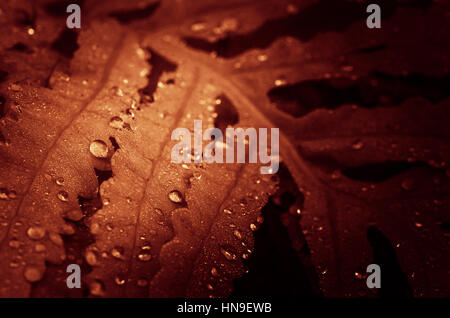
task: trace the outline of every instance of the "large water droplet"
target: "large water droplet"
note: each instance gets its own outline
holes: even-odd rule
[[[181,193],[177,190],[174,190],[170,192],[168,196],[171,202],[172,201],[174,203],[179,203],[183,202],[183,197]]]
[[[104,141],[100,140],[95,140],[90,144],[90,148],[89,148],[92,155],[97,158],[103,159],[107,158],[108,154],[108,149],[107,145]]]
[[[42,239],[45,235],[46,233],[46,229],[40,226],[32,226],[27,230],[27,234],[29,238],[34,240],[38,240]]]

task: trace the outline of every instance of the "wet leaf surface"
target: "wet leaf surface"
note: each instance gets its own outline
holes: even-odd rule
[[[448,232],[449,154],[448,43],[448,5],[439,1],[379,1],[383,9],[383,27],[377,31],[365,28],[366,4],[353,1],[227,1],[219,4],[215,1],[108,1],[108,5],[90,0],[80,1],[83,12],[83,27],[79,32],[65,29],[65,2],[39,1],[30,7],[26,1],[6,1],[0,5],[0,24],[5,31],[0,40],[0,256],[0,295],[4,297],[97,297],[220,297],[234,295],[431,297],[448,296],[449,240]],[[257,164],[173,164],[170,159],[172,129],[179,127],[193,128],[193,119],[202,119],[205,127],[280,127],[280,150],[283,163],[276,177],[261,176]],[[365,270],[370,262],[382,265],[383,285],[380,293],[366,289]],[[83,289],[71,291],[65,287],[66,265],[74,263],[82,265]]]

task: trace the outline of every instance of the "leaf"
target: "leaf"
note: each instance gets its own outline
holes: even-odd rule
[[[365,282],[365,268],[372,262],[379,262],[386,271],[386,286],[381,295],[411,295],[410,283],[416,296],[433,296],[448,294],[447,282],[441,279],[448,269],[448,236],[443,227],[446,221],[448,185],[445,169],[449,159],[448,138],[448,65],[446,48],[439,39],[445,34],[447,22],[440,4],[418,9],[413,1],[402,4],[383,2],[387,19],[379,32],[365,28],[362,5],[349,2],[321,1],[274,8],[270,2],[261,2],[251,7],[253,13],[247,12],[245,6],[214,11],[208,7],[179,27],[168,27],[156,34],[147,35],[147,43],[154,51],[182,64],[188,61],[229,85],[227,91],[232,92],[236,86],[250,99],[251,103],[241,102],[242,107],[267,126],[282,127],[281,146],[282,157],[305,197],[301,225],[307,237],[313,260],[321,277],[322,291],[329,296],[344,296],[369,295]],[[346,13],[327,24],[322,23],[338,10]],[[422,51],[417,48],[427,48],[428,59],[424,61]],[[311,27],[319,13],[324,15],[318,24]],[[386,244],[372,236],[385,238]]]
[[[53,62],[58,51],[70,58],[59,46],[44,47],[39,55],[30,56],[7,51],[4,57],[7,79],[1,91],[7,101],[7,110],[2,125],[5,142],[2,146],[1,185],[5,225],[2,229],[1,296],[24,297],[30,293],[30,284],[42,280],[46,262],[58,264],[72,256],[70,250],[64,250],[61,235],[71,236],[80,225],[74,222],[84,217],[96,242],[87,248],[84,254],[87,264],[94,267],[87,280],[92,296],[147,296],[151,280],[150,296],[165,296],[227,294],[233,278],[245,272],[241,257],[247,258],[252,248],[252,227],[256,227],[259,211],[275,187],[271,178],[262,178],[256,165],[228,165],[184,167],[170,163],[170,151],[174,143],[170,139],[171,130],[179,126],[190,127],[196,117],[213,118],[198,98],[213,104],[223,91],[208,84],[207,77],[201,80],[199,70],[191,69],[184,80],[190,84],[164,91],[165,96],[156,95],[152,104],[140,100],[139,89],[144,89],[149,68],[145,58],[147,53],[138,46],[136,36],[112,21],[94,23],[80,33],[79,44],[69,68]],[[211,271],[220,277],[213,290],[209,290]],[[64,274],[57,272],[59,284],[65,284]],[[42,54],[49,54],[48,62],[40,60]],[[36,70],[37,61],[42,62],[41,71]],[[71,239],[65,239],[66,249]],[[247,124],[244,118],[239,124]]]
[[[365,269],[370,262],[382,265],[383,285],[380,296],[448,296],[448,283],[444,278],[448,269],[448,141],[448,47],[440,40],[449,36],[444,3],[408,1],[379,1],[383,9],[383,28],[375,31],[365,28],[366,4],[349,1],[232,1],[158,2],[112,1],[110,7],[86,0],[82,7],[88,11],[81,34],[65,31],[63,17],[51,9],[55,2],[45,0],[30,13],[26,4],[2,5],[16,12],[0,22],[10,29],[20,15],[22,26],[2,36],[1,89],[1,153],[0,184],[6,229],[1,230],[0,296],[27,296],[34,276],[32,295],[83,296],[87,292],[71,293],[64,287],[66,275],[58,264],[81,263],[90,296],[219,297],[230,295],[233,279],[245,274],[245,259],[253,248],[253,233],[261,209],[274,192],[278,180],[261,178],[256,165],[176,165],[170,162],[170,133],[174,127],[193,127],[192,120],[201,116],[207,125],[247,127],[280,127],[280,154],[297,186],[285,223],[294,248],[302,262],[308,262],[308,247],[325,296],[374,296],[365,285]],[[45,254],[25,233],[38,222],[45,231]],[[20,260],[18,268],[10,268],[10,262]],[[37,28],[31,38],[27,30]],[[25,268],[35,269],[24,276]]]

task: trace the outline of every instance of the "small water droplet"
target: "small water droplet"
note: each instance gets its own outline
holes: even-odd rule
[[[32,226],[27,230],[27,234],[29,238],[34,240],[38,240],[42,239],[45,235],[46,233],[46,229],[40,226]]]
[[[279,78],[277,78],[274,82],[275,86],[280,87],[278,86],[283,86],[287,84],[287,80],[285,78],[281,77]]]
[[[58,177],[55,181],[57,185],[62,186],[64,183],[64,178],[62,177]]]
[[[250,228],[252,231],[256,231],[258,229],[257,225],[256,225],[253,223],[250,224]]]
[[[102,282],[97,280],[93,282],[89,285],[89,290],[92,295],[97,296],[102,296],[104,293],[104,286]]]
[[[17,268],[21,265],[17,262],[14,261],[9,263],[10,268]]]
[[[69,198],[69,196],[67,192],[65,191],[59,191],[57,195],[58,199],[64,202],[67,202]]]
[[[10,240],[9,245],[12,248],[17,249],[19,248],[21,244],[19,243],[21,242],[15,239],[12,240]]]
[[[357,141],[352,144],[352,148],[355,150],[359,150],[363,148],[364,144],[362,141],[359,140]]]
[[[124,277],[122,276],[124,275],[120,275],[116,276],[114,280],[116,284],[120,286],[124,285],[126,281]]]
[[[207,26],[207,24],[203,22],[199,22],[192,24],[191,27],[190,27],[193,32],[198,32],[204,30]]]
[[[227,260],[232,261],[237,259],[236,255],[230,252],[223,248],[220,249],[220,250],[222,254]]]
[[[214,288],[211,284],[207,284],[207,289],[210,290],[214,290]]]
[[[16,198],[17,196],[16,192],[14,190],[10,190],[12,191],[9,191],[8,198],[12,200]]]
[[[408,179],[404,179],[401,184],[402,189],[407,190],[405,191],[410,191],[414,189],[414,180],[410,178],[406,178]]]
[[[227,208],[224,208],[223,211],[226,215],[227,214],[231,215],[232,214],[232,210]]]
[[[9,198],[8,194],[8,190],[4,188],[0,188],[0,200],[7,200]]]
[[[242,239],[242,235],[240,231],[236,230],[233,232],[233,233],[236,238],[240,240]]]
[[[96,254],[92,251],[87,251],[85,255],[85,258],[88,264],[92,266],[98,265],[97,264],[97,258]]]
[[[107,158],[108,154],[108,148],[105,142],[101,140],[95,140],[90,144],[90,148],[89,148],[91,153],[94,157],[102,159]]]
[[[102,201],[103,206],[105,206],[109,205],[110,201],[108,198],[103,198]]]
[[[43,271],[42,271],[38,268],[34,266],[29,266],[25,268],[24,275],[25,279],[31,283],[36,282],[42,279],[43,275]]]
[[[181,193],[177,190],[174,190],[170,192],[168,196],[171,202],[172,201],[174,203],[179,203],[183,202],[183,197]]]
[[[124,251],[123,247],[117,246],[115,247],[111,250],[111,254],[114,258],[119,259],[121,259],[123,256]]]
[[[140,287],[146,287],[148,284],[148,280],[144,278],[142,278],[137,281],[137,285]]]
[[[418,228],[422,228],[423,226],[423,224],[419,222],[415,222],[415,226]]]
[[[61,236],[57,233],[55,232],[51,232],[50,234],[49,232],[49,237],[52,242],[56,245],[59,246],[63,246],[63,240]]]
[[[217,269],[214,267],[212,267],[211,271],[211,275],[215,277],[219,277],[220,276]]]
[[[109,124],[112,128],[119,129],[123,128],[124,122],[122,118],[117,116],[115,116],[111,118]]]
[[[243,255],[242,253],[242,257],[244,260],[248,260],[249,258],[249,254],[245,253]]]
[[[73,221],[78,221],[82,219],[83,218],[83,214],[80,209],[72,209],[74,210],[70,210],[65,213],[65,218],[66,218]]]
[[[260,62],[264,62],[267,61],[268,57],[268,56],[264,54],[261,54],[257,56],[257,60]]]
[[[149,261],[153,258],[152,257],[149,251],[147,250],[141,250],[141,251],[138,255],[137,257],[139,261],[145,262]]]
[[[36,252],[41,253],[46,251],[46,246],[42,244],[36,244],[34,249],[35,249]]]

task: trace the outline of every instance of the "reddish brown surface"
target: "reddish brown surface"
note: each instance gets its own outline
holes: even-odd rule
[[[75,1],[2,1],[0,5],[0,297],[222,297],[232,295],[359,297],[449,297],[449,111],[449,9],[445,1],[378,1],[382,8],[382,29],[367,29],[365,1],[310,0],[298,1],[208,1],[81,1],[83,27],[77,31],[66,29],[66,5]],[[179,165],[170,162],[171,132],[176,127],[192,128],[196,117],[215,127],[279,127],[282,164],[277,176],[262,177],[256,164]],[[382,265],[382,290],[367,290],[364,271],[370,262]],[[70,290],[65,285],[67,264],[81,264],[83,276],[82,289]]]

